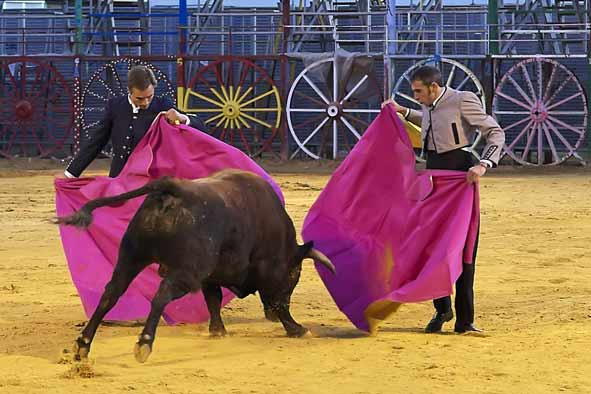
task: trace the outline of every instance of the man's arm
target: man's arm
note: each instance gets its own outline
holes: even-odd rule
[[[386,105],[393,105],[396,111],[402,115],[406,120],[416,125],[421,126],[422,118],[422,111],[415,110],[401,106],[391,98],[390,98],[381,103],[382,109]]]
[[[487,114],[482,106],[481,102],[475,94],[471,92],[462,92],[461,109],[461,115],[471,127],[478,128],[486,141],[486,145],[481,156],[481,163],[489,167],[497,167],[505,141],[505,134],[494,118]]]
[[[201,131],[206,132],[207,132],[208,128],[198,116],[194,114],[185,114],[189,119],[189,125],[194,128]]]
[[[194,115],[190,115],[179,112],[176,108],[172,108],[167,110],[165,115],[167,119],[171,124],[177,122],[186,125],[188,125],[198,130],[202,131],[206,131],[207,129],[204,123],[200,119],[200,118]]]
[[[208,131],[206,126],[197,115],[193,114],[187,114],[181,111],[173,105],[172,101],[168,97],[164,97],[162,102],[166,112],[167,121],[168,120],[173,123],[177,121],[183,124],[188,125],[192,127],[201,131]]]
[[[406,110],[404,114],[404,118],[410,122],[415,124],[416,125],[421,126],[422,122],[422,111],[406,108]]]
[[[110,99],[105,106],[105,112],[103,117],[95,129],[91,130],[88,139],[84,139],[79,135],[80,143],[79,151],[70,163],[65,171],[64,175],[69,178],[73,177],[78,178],[84,170],[98,155],[110,139],[113,118],[111,106],[112,106]]]

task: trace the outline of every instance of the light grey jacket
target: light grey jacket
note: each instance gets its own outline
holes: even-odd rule
[[[478,129],[486,141],[486,145],[481,156],[481,160],[497,167],[505,140],[505,134],[496,121],[486,113],[478,97],[472,92],[456,90],[446,87],[442,94],[431,107],[422,106],[422,111],[412,110],[407,111],[405,118],[411,122],[421,126],[421,132],[424,146],[430,124],[432,125],[427,144],[427,149],[442,153],[469,146],[473,140],[474,134]]]

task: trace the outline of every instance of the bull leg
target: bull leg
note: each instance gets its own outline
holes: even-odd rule
[[[218,337],[225,336],[227,332],[222,321],[220,312],[222,297],[222,291],[220,286],[212,284],[204,284],[202,288],[203,293],[210,315],[209,334],[213,337]]]
[[[137,361],[141,363],[145,362],[151,353],[157,326],[160,319],[165,308],[170,302],[187,294],[188,290],[182,286],[180,281],[174,279],[174,276],[169,276],[161,281],[159,288],[151,303],[151,309],[143,330],[134,349],[134,354]]]
[[[275,322],[279,322],[280,320],[277,314],[271,307],[268,300],[266,300],[262,293],[259,290],[259,294],[264,310],[265,318],[270,321]]]
[[[75,359],[80,360],[83,358],[87,358],[91,344],[98,328],[104,317],[116,304],[118,300],[123,294],[133,280],[145,267],[137,262],[126,258],[120,255],[118,262],[115,268],[110,281],[106,286],[105,290],[97,307],[91,318],[75,342],[74,347]]]
[[[285,328],[286,332],[289,337],[301,337],[307,334],[309,330],[302,326],[294,320],[289,311],[290,303],[289,297],[282,297],[277,301],[270,301],[269,304],[270,308],[277,316]]]

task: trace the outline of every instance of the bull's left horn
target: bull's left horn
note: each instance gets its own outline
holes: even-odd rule
[[[336,271],[335,267],[328,257],[318,250],[314,248],[313,248],[308,252],[309,253],[305,256],[313,259],[317,262],[321,264],[331,271],[335,275]]]

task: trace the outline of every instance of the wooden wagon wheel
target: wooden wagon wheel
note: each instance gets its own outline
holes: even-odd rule
[[[17,157],[47,157],[59,152],[70,135],[73,123],[73,101],[69,85],[58,70],[52,64],[30,59],[17,59],[6,62],[0,63],[0,117],[2,121],[0,125],[0,155],[8,158]]]
[[[349,73],[349,77],[340,75],[334,58],[326,58],[313,63],[303,69],[292,84],[288,96],[286,110],[289,130],[298,147],[292,154],[292,158],[301,151],[314,159],[325,158],[335,159],[345,157],[360,138],[365,130],[380,111],[381,92],[373,77],[365,73],[356,73],[354,69]]]
[[[577,77],[565,66],[554,60],[542,58],[530,58],[513,65],[503,76],[495,90],[493,98],[493,114],[504,130],[506,135],[505,151],[517,162],[526,165],[558,165],[573,155],[583,162],[582,157],[576,152],[584,142],[587,128],[588,116],[587,99],[583,88]]]
[[[273,80],[265,70],[248,59],[231,56],[223,56],[201,68],[191,79],[185,92],[183,110],[189,113],[199,114],[209,129],[205,130],[215,137],[237,147],[251,156],[257,156],[263,152],[272,151],[272,145],[278,133],[282,111],[279,90]]]
[[[486,106],[486,99],[483,86],[477,77],[468,67],[461,63],[451,59],[437,57],[433,57],[419,61],[405,71],[398,79],[392,91],[392,98],[404,107],[420,110],[421,106],[419,102],[414,99],[411,87],[411,77],[414,71],[422,66],[432,64],[438,67],[442,74],[442,80],[445,86],[458,90],[472,91],[478,96],[484,109]],[[480,158],[477,149],[482,139],[480,133],[478,132],[470,147],[463,148],[470,152],[478,159]],[[421,155],[421,147],[415,147],[417,161],[424,162],[425,160]]]
[[[174,104],[176,101],[176,90],[167,76],[157,67],[149,63],[137,59],[127,58],[123,58],[117,60],[111,61],[98,69],[92,74],[83,88],[80,112],[82,118],[81,125],[80,140],[93,138],[92,131],[102,119],[107,101],[114,97],[124,96],[128,94],[127,83],[127,73],[133,66],[140,65],[144,65],[151,69],[154,73],[158,82],[155,95],[162,97],[166,96],[170,98]],[[102,153],[112,158],[112,148],[110,142],[104,149]]]

